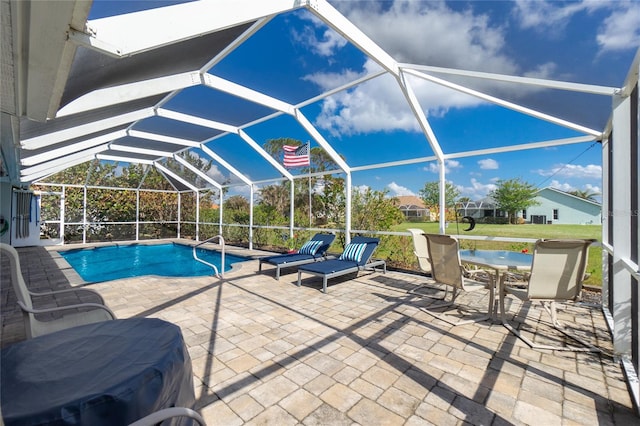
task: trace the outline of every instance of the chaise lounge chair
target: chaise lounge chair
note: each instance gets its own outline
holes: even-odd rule
[[[79,288],[42,293],[36,293],[29,291],[22,275],[18,252],[8,244],[0,243],[0,255],[7,256],[10,266],[12,283],[19,305],[22,310],[27,338],[31,338],[57,331],[81,325],[115,319],[115,314],[105,305],[98,303],[83,303],[50,308],[37,309],[33,307],[32,296],[44,296],[63,297],[67,294],[71,294],[83,291],[95,294],[98,298],[102,299],[98,292],[85,288]],[[69,311],[61,317],[50,321],[39,321],[34,314],[40,314]],[[90,310],[76,312],[80,308]]]
[[[288,267],[293,267],[315,262],[324,258],[327,251],[335,238],[335,234],[324,234],[320,233],[315,235],[312,239],[303,245],[297,253],[279,255],[264,257],[259,260],[259,272],[261,272],[263,263],[268,263],[276,267],[276,280],[279,280],[280,274],[280,269]]]
[[[380,260],[370,261],[373,254],[379,243],[379,239],[359,236],[355,236],[345,248],[343,252],[338,258],[301,266],[298,270],[298,278],[297,285],[301,287],[301,276],[303,272],[317,276],[323,277],[323,292],[326,293],[328,279],[352,273],[356,273],[362,270],[369,269],[374,269],[381,265],[385,274],[386,272],[386,264],[384,260]]]

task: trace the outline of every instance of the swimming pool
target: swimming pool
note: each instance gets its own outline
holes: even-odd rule
[[[185,277],[213,275],[212,268],[194,260],[192,253],[192,247],[174,243],[149,245],[137,244],[99,247],[87,249],[77,249],[58,252],[86,282],[96,282],[147,275],[157,275],[171,277]],[[220,271],[221,257],[221,252],[198,248],[197,253],[198,257],[217,266]],[[225,253],[225,271],[231,270],[232,264],[249,260],[250,259]]]

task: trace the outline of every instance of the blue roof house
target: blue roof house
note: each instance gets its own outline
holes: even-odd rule
[[[539,190],[535,199],[539,204],[531,207],[522,212],[522,216],[528,223],[549,224],[578,224],[597,225],[601,224],[601,216],[602,212],[601,205],[597,202],[575,196],[566,192],[551,187],[547,187]]]

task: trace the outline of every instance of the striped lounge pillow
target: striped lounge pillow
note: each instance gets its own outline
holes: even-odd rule
[[[344,260],[351,261],[360,262],[363,254],[367,245],[366,243],[349,243],[345,248],[342,254],[340,255],[339,260]]]
[[[315,255],[316,251],[318,250],[322,243],[322,241],[316,241],[312,240],[307,242],[299,249],[298,253],[300,254],[304,254]]]

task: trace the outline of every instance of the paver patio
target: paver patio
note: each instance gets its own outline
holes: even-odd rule
[[[282,425],[414,425],[421,424],[454,425],[468,424],[479,425],[627,425],[640,423],[634,411],[621,368],[611,356],[611,341],[601,310],[592,306],[570,307],[561,311],[565,319],[577,314],[582,318],[577,324],[604,354],[539,351],[530,349],[498,323],[485,322],[453,327],[428,315],[423,309],[434,301],[407,293],[430,278],[391,271],[386,274],[366,272],[330,281],[327,295],[321,292],[321,279],[305,277],[300,288],[296,286],[297,274],[287,270],[277,282],[272,268],[257,274],[258,260],[252,260],[227,273],[223,281],[213,277],[181,278],[142,277],[92,284],[119,318],[142,317],[160,318],[180,325],[192,359],[197,409],[211,425],[273,424]],[[60,289],[81,283],[52,248],[32,247],[19,249],[25,278],[33,289]],[[2,346],[24,339],[24,332],[4,261],[2,271]],[[486,294],[462,296],[460,304],[486,309]],[[240,254],[258,255],[245,249]]]

